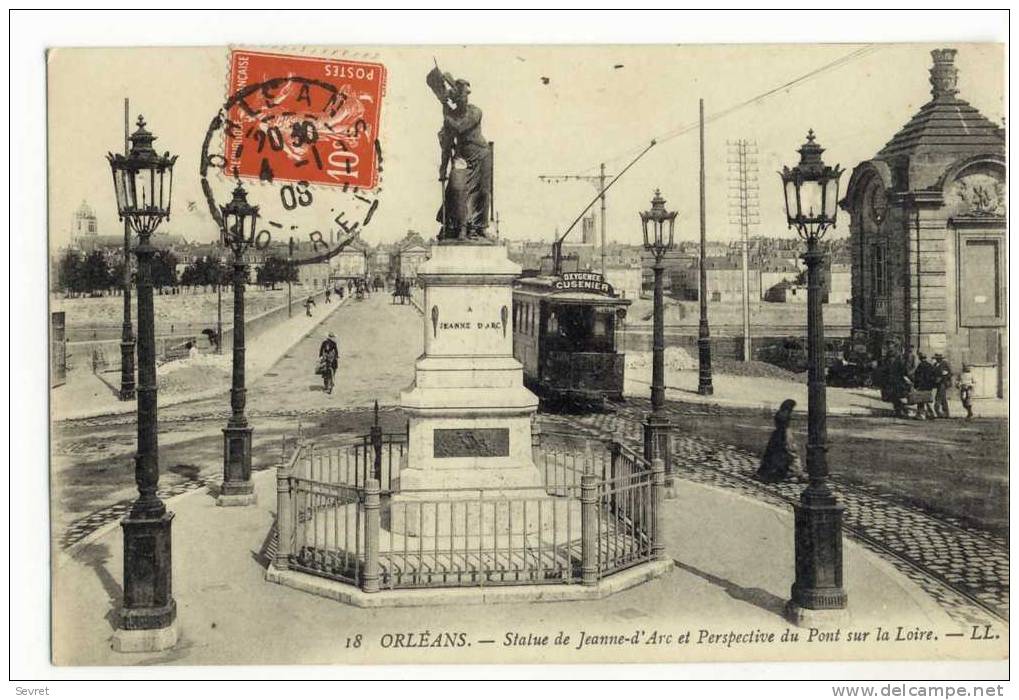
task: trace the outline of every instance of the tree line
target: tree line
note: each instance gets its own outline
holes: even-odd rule
[[[59,259],[56,272],[56,289],[69,296],[97,296],[122,288],[125,262],[121,259],[112,260],[99,249],[86,254],[76,250],[66,250]],[[225,286],[232,284],[232,266],[211,257],[202,257],[189,264],[177,275],[178,258],[169,250],[157,250],[153,256],[152,267],[153,286],[158,290],[182,286],[191,288]],[[258,268],[256,278],[258,284],[265,287],[275,289],[277,284],[298,281],[297,265],[281,257],[269,255]],[[136,274],[132,271],[132,283],[136,283]]]

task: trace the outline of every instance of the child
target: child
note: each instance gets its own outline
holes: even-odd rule
[[[972,401],[973,383],[973,377],[971,369],[969,365],[963,365],[962,372],[958,381],[961,402],[967,413],[966,419],[973,419]]]

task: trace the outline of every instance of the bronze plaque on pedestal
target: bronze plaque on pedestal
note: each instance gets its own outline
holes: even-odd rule
[[[509,428],[494,428],[492,429],[437,429],[433,430],[434,458],[452,457],[503,457],[509,455]]]

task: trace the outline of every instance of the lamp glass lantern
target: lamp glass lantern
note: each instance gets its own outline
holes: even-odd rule
[[[222,234],[224,244],[231,247],[235,251],[241,251],[245,246],[246,241],[254,241],[259,211],[259,207],[251,205],[247,200],[246,191],[240,183],[234,190],[232,200],[227,204],[220,207],[222,222]]]
[[[652,206],[650,210],[640,212],[643,231],[645,249],[653,252],[656,258],[660,258],[666,252],[674,247],[674,229],[677,212],[665,210],[665,200],[661,195],[660,190],[656,189],[652,202]]]
[[[151,234],[163,219],[169,219],[171,206],[173,169],[177,156],[172,156],[167,152],[161,155],[156,152],[152,145],[156,137],[146,129],[144,117],[138,116],[137,129],[130,137],[131,146],[128,155],[108,153],[107,158],[112,170],[119,220],[127,219],[139,234]]]
[[[840,176],[844,172],[839,165],[826,166],[820,157],[824,150],[817,142],[812,128],[808,133],[806,142],[799,148],[800,162],[792,168],[784,167],[780,173],[783,183],[788,227],[794,227],[804,239],[817,239],[823,236],[827,229],[835,225],[838,205]]]

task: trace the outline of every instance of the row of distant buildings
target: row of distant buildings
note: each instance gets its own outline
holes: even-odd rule
[[[800,259],[801,243],[787,237],[755,236],[748,241],[747,272],[749,296],[752,300],[775,302],[806,302],[804,268]],[[722,303],[741,302],[744,292],[742,241],[710,242],[705,246],[708,301]],[[639,245],[607,243],[605,253],[605,277],[617,290],[632,298],[650,290],[653,284],[653,257]],[[668,294],[680,300],[696,301],[699,297],[700,262],[699,242],[680,242],[663,259],[663,281]],[[851,257],[847,239],[833,239],[825,242],[828,249],[828,264],[825,277],[826,303],[846,304],[851,301]],[[540,270],[550,254],[551,244],[547,241],[508,241],[509,256],[526,270]],[[602,270],[601,247],[585,243],[564,244],[564,253],[578,269]]]
[[[359,278],[416,279],[419,266],[428,259],[432,242],[411,229],[397,242],[371,245],[358,238],[326,262],[298,266],[298,283],[315,288]],[[756,236],[749,241],[749,286],[751,299],[781,302],[805,300],[805,290],[798,281],[802,275],[796,241]],[[606,280],[627,298],[637,298],[653,284],[652,260],[642,246],[607,242],[604,256]],[[709,301],[726,303],[741,301],[743,294],[742,254],[740,242],[712,242],[706,247]],[[94,210],[84,201],[73,214],[70,248],[86,254],[99,250],[114,263],[123,257],[123,236],[102,234]],[[673,297],[683,300],[697,300],[699,287],[698,243],[681,241],[664,259],[666,288]],[[191,241],[179,233],[154,233],[153,246],[172,252],[176,258],[178,275],[188,266],[204,259],[230,260],[229,253],[216,243]],[[846,303],[850,297],[848,251],[835,240],[831,243],[829,303]],[[537,273],[550,256],[551,243],[547,241],[506,241],[509,257],[532,273]],[[578,243],[563,246],[574,269],[601,271],[602,251],[591,236],[586,236]],[[287,259],[291,252],[287,242],[274,242],[264,249],[248,249],[244,254],[252,283],[256,280],[259,267],[271,256]],[[295,241],[294,259],[308,258],[316,254],[311,241]]]
[[[298,265],[298,283],[314,288],[320,288],[349,280],[380,277],[387,281],[398,277],[416,279],[418,267],[428,258],[429,244],[416,232],[408,231],[404,238],[394,243],[372,246],[357,238],[326,262]],[[123,259],[124,236],[100,233],[100,223],[92,207],[83,201],[73,214],[69,249],[85,255],[98,251],[113,265]],[[228,250],[215,243],[190,241],[181,233],[156,233],[151,237],[151,242],[157,249],[170,251],[177,260],[178,276],[190,265],[206,259],[218,259],[226,263],[232,259]],[[305,259],[325,252],[321,245],[317,251],[311,241],[295,241],[292,252],[288,242],[274,242],[264,249],[249,248],[243,255],[251,283],[256,280],[259,269],[269,257]]]

